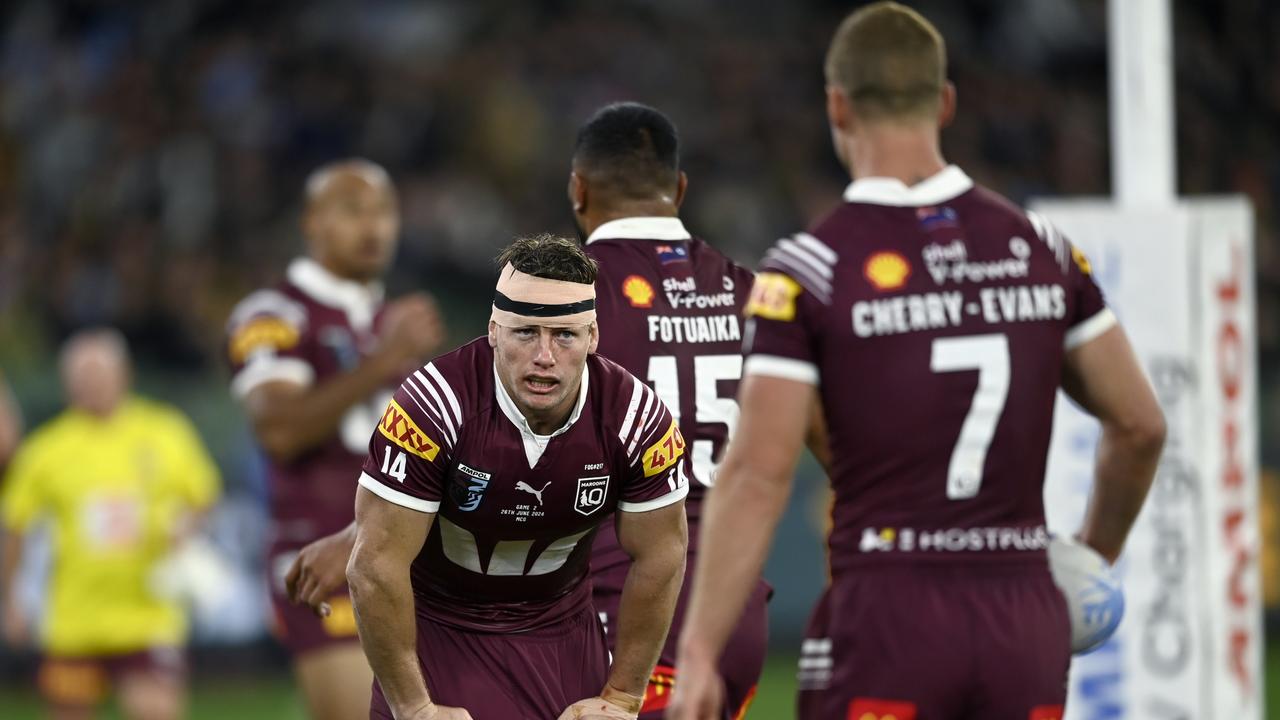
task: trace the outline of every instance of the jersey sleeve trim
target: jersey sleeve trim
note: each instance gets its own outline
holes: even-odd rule
[[[232,380],[231,389],[235,397],[243,400],[253,389],[266,382],[279,381],[291,382],[304,386],[309,386],[314,382],[315,372],[309,363],[299,358],[277,357],[268,357],[264,356],[250,361]]]
[[[385,500],[394,504],[423,513],[435,513],[439,511],[440,502],[421,499],[393,489],[375,479],[366,473],[362,472],[359,481],[359,485]]]
[[[646,512],[662,508],[684,499],[688,495],[689,487],[687,483],[674,491],[660,497],[651,500],[640,502],[633,502],[619,501],[617,507],[619,511],[635,513]]]
[[[805,361],[770,355],[751,355],[744,361],[743,376],[758,375],[773,377],[801,382],[815,386],[819,384],[819,370],[814,364]]]
[[[1107,307],[1092,316],[1069,329],[1064,338],[1064,348],[1069,351],[1081,346],[1095,339],[1118,324],[1118,320],[1112,311]]]

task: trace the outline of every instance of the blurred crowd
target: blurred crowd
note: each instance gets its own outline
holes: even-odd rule
[[[398,182],[405,217],[403,253],[391,282],[395,290],[489,276],[494,251],[516,232],[572,231],[563,196],[574,129],[597,105],[632,98],[664,108],[681,127],[691,187],[685,217],[692,228],[750,264],[778,235],[794,230],[835,202],[846,180],[831,156],[825,120],[819,113],[821,55],[833,28],[852,3],[690,0],[506,3],[489,0],[392,0],[255,3],[181,0],[151,3],[15,0],[0,10],[0,365],[39,367],[71,329],[106,322],[124,330],[142,366],[156,366],[221,383],[219,348],[226,311],[245,291],[274,279],[301,244],[297,223],[302,178],[321,161],[360,154],[385,165]],[[946,154],[980,181],[1019,200],[1045,195],[1109,193],[1105,1],[1099,0],[915,2],[944,32],[963,111],[944,137]],[[1280,45],[1280,5],[1262,0],[1174,0],[1179,188],[1183,194],[1246,193],[1257,211],[1262,368],[1280,365],[1280,244],[1275,215],[1280,192]],[[471,299],[466,293],[442,297],[445,307]],[[1263,374],[1269,398],[1280,380]]]

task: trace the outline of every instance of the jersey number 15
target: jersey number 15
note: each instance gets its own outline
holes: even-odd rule
[[[739,409],[736,399],[720,397],[717,393],[718,381],[738,381],[741,377],[743,360],[740,354],[695,356],[694,361],[694,397],[695,419],[697,423],[720,423],[726,426],[726,438],[733,436],[738,421]],[[651,386],[671,412],[679,425],[680,421],[680,387],[676,356],[651,356],[647,376]],[[710,439],[694,439],[692,443],[691,465],[695,479],[705,486],[712,486],[716,464],[716,448]]]

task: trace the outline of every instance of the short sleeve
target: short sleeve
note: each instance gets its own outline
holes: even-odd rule
[[[1037,234],[1054,255],[1065,278],[1069,300],[1068,327],[1064,337],[1065,350],[1070,350],[1083,345],[1098,337],[1117,324],[1117,318],[1107,305],[1103,293],[1094,276],[1092,265],[1085,253],[1063,236],[1055,226],[1042,216],[1028,211],[1027,216]]]
[[[750,298],[744,312],[746,319],[743,353],[745,357],[743,375],[765,375],[818,385],[818,374],[816,354],[804,311],[804,289],[786,274],[774,272],[761,272],[755,279]]]
[[[446,471],[461,428],[461,413],[451,387],[438,373],[425,374],[419,371],[406,379],[388,404],[372,436],[359,484],[388,502],[424,513],[437,513],[444,492]]]
[[[0,492],[0,517],[7,528],[16,532],[23,532],[30,528],[47,509],[47,497],[45,493],[48,483],[44,468],[44,444],[34,437],[19,448],[10,465]]]
[[[177,488],[179,494],[190,508],[200,509],[210,507],[220,494],[220,477],[215,463],[209,454],[196,429],[188,419],[176,411],[169,414],[167,436],[171,454],[169,476]]]
[[[275,381],[286,381],[306,386],[314,382],[315,370],[303,352],[303,342],[307,324],[307,312],[305,306],[276,290],[262,290],[249,295],[234,310],[228,322],[226,351],[233,375],[231,386],[234,395],[242,399],[260,384]]]
[[[685,450],[685,441],[673,416],[651,388],[633,377],[631,396],[619,435],[627,454],[628,467],[627,476],[617,508],[625,512],[647,512],[681,501],[688,495],[688,460]]]
[[[1068,242],[1073,260],[1068,270],[1071,292],[1074,297],[1072,322],[1064,337],[1064,346],[1068,350],[1081,346],[1098,337],[1117,324],[1117,318],[1107,306],[1101,289],[1095,280],[1090,262],[1081,250]]]
[[[831,300],[833,275],[838,256],[828,245],[808,233],[799,233],[791,237],[779,240],[763,259],[745,309],[746,329],[744,336],[744,375],[765,375],[817,385],[819,381],[816,321]]]

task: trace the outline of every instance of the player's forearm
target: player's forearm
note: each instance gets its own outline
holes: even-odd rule
[[[417,635],[413,598],[408,566],[390,567],[379,559],[357,553],[352,557],[347,576],[360,639],[370,665],[395,717],[408,717],[431,701],[418,661],[415,644]]]
[[[1115,562],[1122,550],[1129,532],[1139,513],[1153,481],[1164,441],[1164,428],[1161,422],[1146,430],[1125,430],[1104,424],[1095,465],[1095,481],[1084,523],[1080,534],[1081,540],[1099,552],[1110,562]]]
[[[680,656],[701,657],[714,664],[718,659],[761,573],[777,523],[786,505],[792,479],[789,473],[748,471],[749,464],[735,462],[729,457],[719,471],[715,488],[709,493],[703,516],[698,555],[693,578],[693,590],[680,643]]]
[[[344,416],[352,406],[368,400],[373,393],[387,385],[393,368],[390,361],[380,356],[371,356],[353,370],[283,398],[275,394],[258,398],[251,395],[250,412],[259,441],[268,454],[277,461],[289,461],[327,441],[337,431]]]
[[[642,696],[667,636],[683,580],[687,543],[658,542],[634,559],[625,581],[620,601],[618,620],[618,638],[608,685],[629,694]]]

